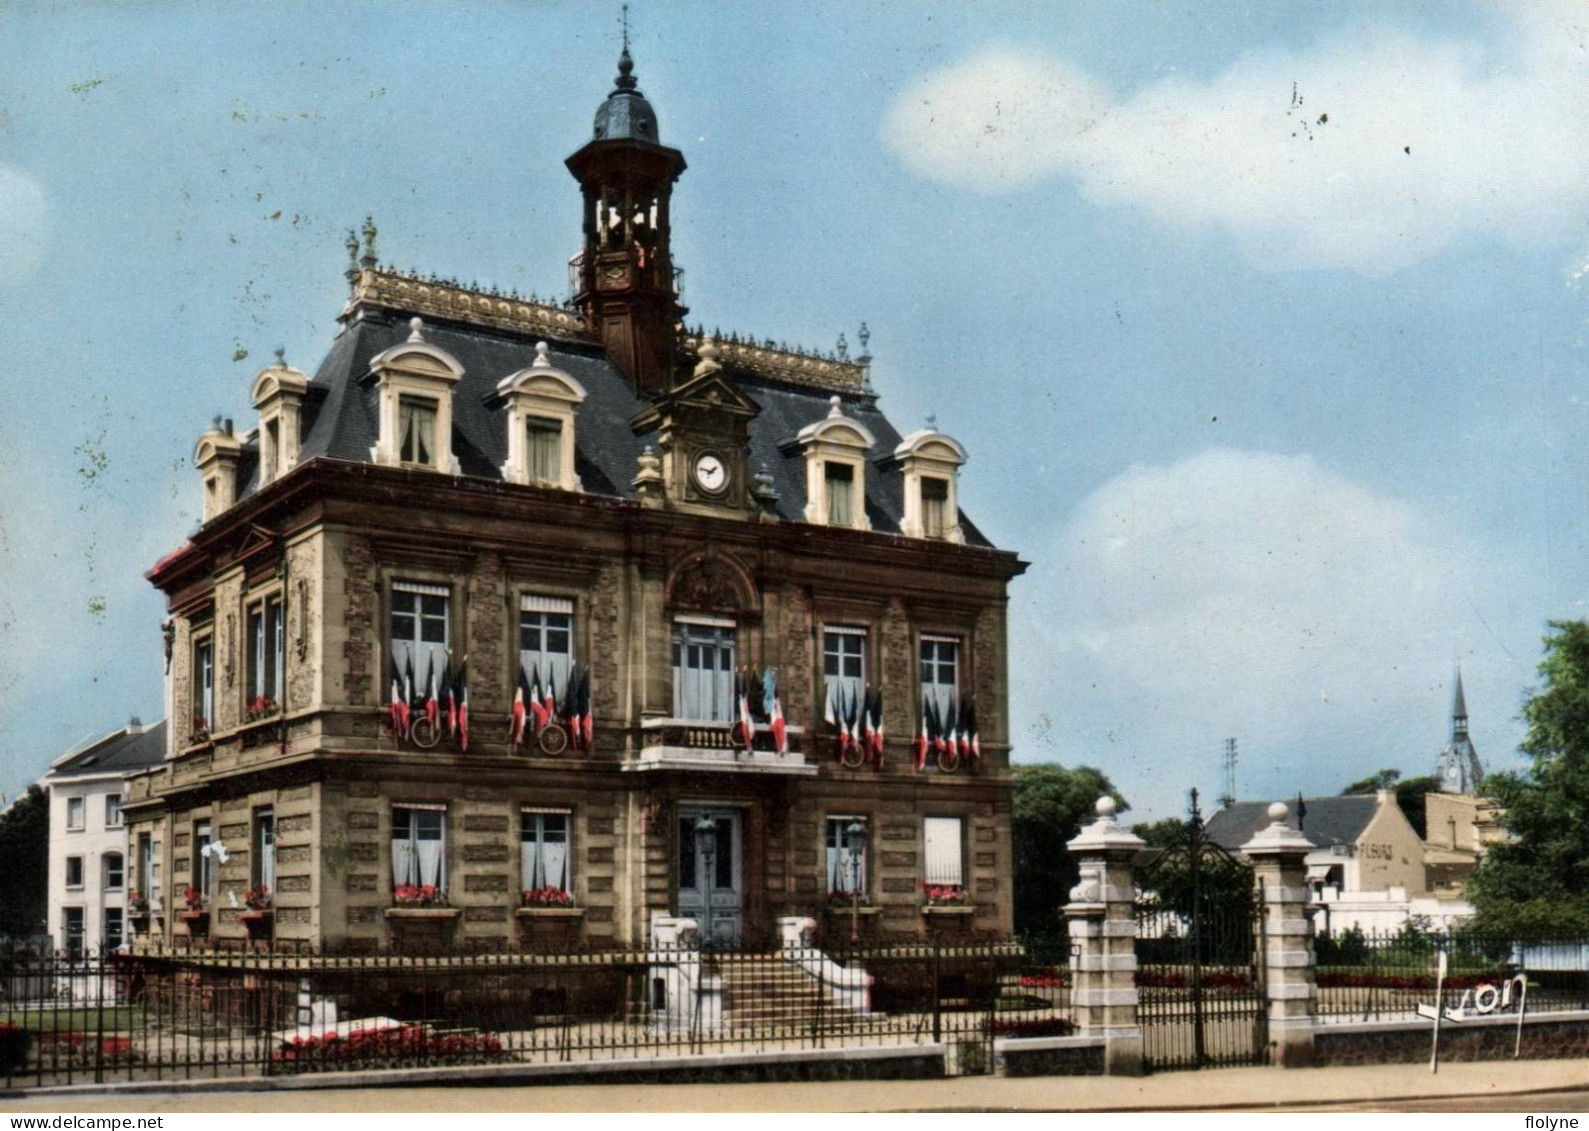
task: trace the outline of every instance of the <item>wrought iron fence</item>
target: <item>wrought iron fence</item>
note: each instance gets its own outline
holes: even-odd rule
[[[1526,942],[1468,931],[1428,932],[1411,925],[1397,932],[1367,933],[1354,929],[1315,940],[1318,1020],[1325,1023],[1359,1020],[1417,1019],[1420,1005],[1435,1008],[1438,982],[1442,1007],[1481,1014],[1524,1009],[1530,1014],[1589,1008],[1589,939],[1563,939]],[[1443,982],[1438,977],[1439,954],[1446,954],[1447,972]]]
[[[1058,940],[924,940],[840,949],[791,948],[759,953],[657,948],[612,951],[333,955],[263,949],[154,951],[80,956],[22,951],[0,954],[0,1080],[7,1088],[457,1065],[555,1065],[598,1060],[631,1062],[642,1073],[659,1057],[783,1050],[828,1050],[840,1061],[846,1048],[946,1044],[951,1072],[988,1072],[995,1037],[1071,1032],[1068,943]]]

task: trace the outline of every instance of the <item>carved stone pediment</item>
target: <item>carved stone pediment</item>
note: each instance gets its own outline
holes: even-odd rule
[[[734,614],[752,611],[757,607],[754,584],[741,566],[724,556],[696,554],[686,558],[674,568],[668,586],[669,604],[672,609]]]

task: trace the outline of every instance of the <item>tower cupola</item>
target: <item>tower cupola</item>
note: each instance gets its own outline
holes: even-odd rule
[[[659,143],[656,111],[638,89],[626,39],[614,88],[596,112],[592,139],[565,162],[582,188],[584,247],[570,262],[574,300],[614,361],[639,390],[660,392],[671,385],[677,330],[686,311],[680,301],[678,277],[671,258],[671,188],[686,166],[682,153]]]

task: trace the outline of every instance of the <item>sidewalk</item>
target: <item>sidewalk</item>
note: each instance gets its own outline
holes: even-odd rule
[[[1289,1109],[1317,1105],[1515,1094],[1589,1087],[1589,1059],[1447,1064],[1432,1076],[1425,1065],[1382,1065],[1365,1067],[1285,1070],[1263,1067],[1158,1074],[1137,1079],[1120,1077],[962,1078],[952,1080],[720,1085],[645,1085],[360,1089],[344,1091],[286,1091],[191,1094],[163,1093],[119,1097],[102,1091],[0,1102],[0,1113],[37,1112],[294,1112],[363,1110],[415,1112],[493,1111],[650,1112],[808,1112],[1004,1110],[1063,1111],[1195,1110],[1199,1108]]]

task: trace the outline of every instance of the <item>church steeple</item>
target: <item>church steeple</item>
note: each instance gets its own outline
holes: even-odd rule
[[[1451,738],[1438,759],[1435,774],[1442,792],[1468,794],[1475,793],[1483,777],[1482,766],[1469,734],[1469,722],[1460,669],[1457,668],[1452,707]]]
[[[671,254],[670,188],[687,166],[681,153],[660,143],[656,111],[640,91],[628,45],[627,25],[614,88],[596,112],[592,140],[565,161],[581,187],[584,203],[584,248],[570,264],[575,301],[606,347],[609,356],[640,389],[650,392],[665,390],[671,382],[676,330],[687,310],[680,304]]]
[[[1455,686],[1452,712],[1452,743],[1468,739],[1468,717],[1463,688],[1460,667],[1457,668]]]

